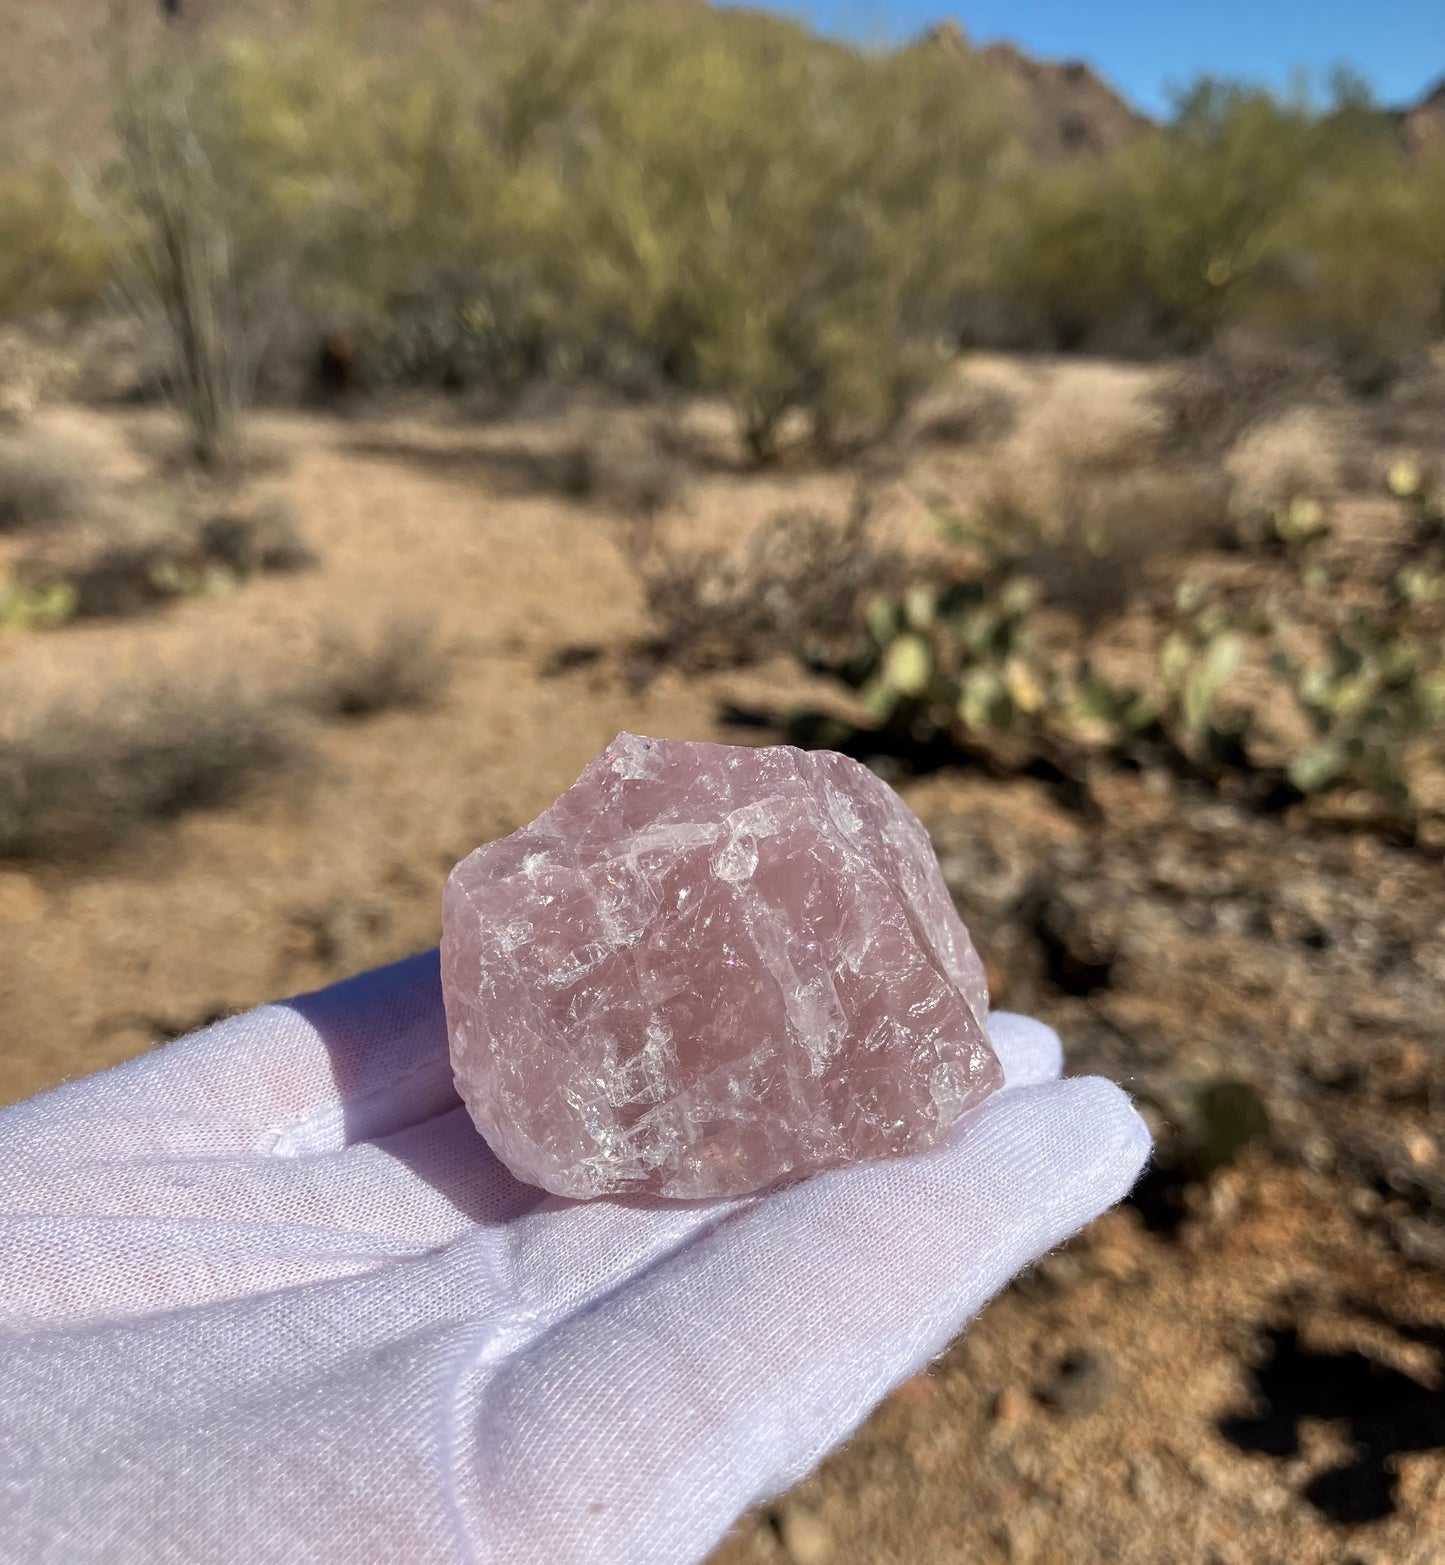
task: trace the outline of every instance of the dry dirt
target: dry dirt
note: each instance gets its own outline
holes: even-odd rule
[[[947,1565],[998,1560],[1416,1565],[1445,1560],[1445,1243],[1442,1239],[1445,887],[1439,863],[1365,837],[1253,817],[1145,778],[1102,778],[1086,800],[1045,782],[952,773],[898,783],[934,832],[947,877],[986,950],[1000,1003],[1042,1014],[1062,1030],[1077,1068],[1106,1070],[1135,1092],[1161,1131],[1161,1160],[1134,1200],[1017,1283],[928,1374],[904,1387],[799,1491],[738,1524],[714,1565]],[[312,664],[334,629],[422,614],[450,649],[452,682],[435,708],[314,726],[310,762],[227,809],[185,816],[98,861],[0,867],[0,1099],[14,1099],[121,1059],[205,1020],[399,956],[436,939],[440,882],[458,856],[535,815],[618,729],[745,742],[760,737],[724,724],[727,707],[779,709],[808,692],[791,667],[689,679],[668,672],[640,694],[621,679],[619,649],[644,630],[640,595],[606,510],[537,490],[526,455],[596,424],[578,411],[480,427],[428,408],[409,416],[264,417],[259,434],[285,461],[261,482],[296,507],[322,566],[141,619],[0,638],[0,681],[9,692],[76,687],[163,668],[190,680],[210,669],[263,689]],[[966,493],[1070,440],[1129,443],[1145,422],[1149,374],[1113,366],[989,363],[974,368],[1024,403],[1021,425],[985,448],[930,447],[886,480],[888,525],[921,538],[930,490]],[[677,533],[728,542],[784,504],[846,508],[855,474],[798,470],[763,478],[707,469],[693,476]],[[41,423],[87,444],[99,469],[134,476],[160,415],[56,408]],[[1201,1108],[1219,1082],[1238,1083],[1268,1118],[1260,1140],[1216,1172]]]

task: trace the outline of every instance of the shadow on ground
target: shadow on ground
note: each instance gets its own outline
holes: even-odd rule
[[[1374,1522],[1394,1513],[1399,1503],[1396,1458],[1406,1454],[1445,1449],[1445,1392],[1357,1350],[1321,1351],[1303,1345],[1296,1325],[1264,1331],[1266,1359],[1252,1371],[1252,1399],[1259,1410],[1223,1419],[1219,1432],[1238,1449],[1286,1460],[1301,1453],[1301,1421],[1315,1419],[1343,1423],[1352,1450],[1348,1458],[1310,1479],[1302,1496],[1328,1519],[1345,1524]],[[1445,1330],[1392,1322],[1388,1324],[1403,1339],[1430,1347],[1445,1367]]]

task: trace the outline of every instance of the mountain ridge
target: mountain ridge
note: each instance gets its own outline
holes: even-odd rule
[[[316,7],[316,0],[46,0],[0,0],[0,166],[39,156],[71,161],[84,159],[105,142],[108,57],[118,19],[134,36],[159,38],[168,31],[244,27],[267,31],[293,25]],[[1045,160],[1109,153],[1159,122],[1133,105],[1098,69],[1080,59],[1043,59],[1010,42],[973,43],[959,22],[944,18],[913,39],[984,66],[1019,106],[1030,151]],[[1444,75],[1414,103],[1384,111],[1413,150],[1445,145],[1445,79]],[[390,25],[418,28],[437,16],[469,15],[477,0],[373,0]],[[731,10],[739,16],[790,24],[776,12]]]

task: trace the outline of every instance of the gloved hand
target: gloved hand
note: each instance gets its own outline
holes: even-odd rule
[[[1009,1082],[930,1154],[836,1171],[760,1196],[684,1204],[635,1199],[570,1203],[514,1181],[475,1132],[451,1085],[435,952],[285,1004],[268,1005],[0,1114],[0,1559],[34,1565],[267,1565],[416,1565],[484,1560],[497,1565],[672,1565],[701,1559],[743,1510],[799,1480],[897,1384],[926,1365],[1010,1277],[1122,1197],[1149,1151],[1147,1132],[1119,1089],[1100,1079],[1060,1080],[1057,1036],[1025,1018],[996,1014],[988,1024]]]

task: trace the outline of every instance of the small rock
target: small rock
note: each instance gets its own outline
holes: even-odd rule
[[[1030,1400],[1023,1390],[1015,1386],[1008,1386],[1001,1391],[995,1401],[993,1412],[995,1422],[1003,1426],[1014,1426],[1026,1419],[1030,1411]]]
[[[1008,991],[1008,973],[993,957],[985,956],[984,962],[990,1006],[995,1007],[1002,1003]]]
[[[1146,1505],[1155,1505],[1163,1493],[1164,1487],[1158,1464],[1151,1456],[1139,1456],[1129,1463],[1127,1481],[1129,1493],[1136,1500]]]
[[[1215,1176],[1208,1188],[1204,1206],[1209,1219],[1216,1222],[1227,1222],[1237,1215],[1242,1203],[1244,1187],[1237,1175],[1237,1170],[1225,1169]]]
[[[1092,1413],[1101,1405],[1113,1388],[1114,1378],[1113,1366],[1107,1356],[1096,1350],[1081,1349],[1071,1352],[1061,1359],[1052,1375],[1034,1393],[1039,1401],[1059,1413],[1070,1416]]]
[[[1428,1167],[1434,1164],[1438,1155],[1438,1149],[1434,1138],[1424,1131],[1417,1130],[1407,1135],[1405,1145],[1407,1154],[1411,1162],[1419,1167]]]
[[[1412,1040],[1403,1045],[1400,1051],[1397,1063],[1397,1068],[1402,1076],[1409,1080],[1416,1080],[1424,1076],[1429,1066],[1429,1055],[1420,1044]]]
[[[1383,1199],[1377,1190],[1367,1187],[1359,1187],[1352,1192],[1349,1199],[1351,1209],[1358,1217],[1369,1218],[1378,1215],[1383,1205]]]
[[[1406,1259],[1445,1272],[1445,1226],[1436,1226],[1422,1219],[1406,1217],[1393,1224],[1393,1236],[1397,1246]]]
[[[1059,896],[1045,899],[1033,918],[1033,932],[1043,952],[1049,981],[1066,994],[1084,996],[1111,985],[1117,956],[1114,933],[1101,918],[1092,917],[1089,912],[1075,908]]]
[[[934,1404],[938,1398],[938,1389],[936,1383],[925,1374],[919,1374],[906,1381],[895,1390],[889,1400],[893,1405],[910,1408],[923,1408]]]
[[[1315,1171],[1325,1171],[1332,1167],[1334,1159],[1334,1150],[1329,1140],[1322,1135],[1315,1135],[1306,1139],[1302,1149],[1302,1156],[1308,1168]]]
[[[1047,1255],[1040,1260],[1035,1269],[1035,1276],[1050,1288],[1062,1291],[1078,1281],[1083,1276],[1085,1268],[1083,1259],[1074,1251],[1066,1250]]]
[[[1015,1517],[1006,1522],[994,1538],[1004,1556],[1012,1565],[1029,1565],[1039,1558],[1039,1542],[1037,1525],[1028,1517]]]
[[[1199,1489],[1205,1492],[1212,1492],[1220,1487],[1218,1473],[1198,1454],[1185,1458],[1184,1467],[1190,1478]]]
[[[833,1558],[834,1544],[831,1534],[816,1513],[804,1506],[794,1503],[786,1503],[775,1512],[775,1525],[784,1548],[796,1565],[824,1565]]]
[[[1288,1491],[1281,1486],[1273,1484],[1262,1484],[1249,1496],[1250,1507],[1261,1516],[1275,1516],[1288,1505],[1290,1497]]]

